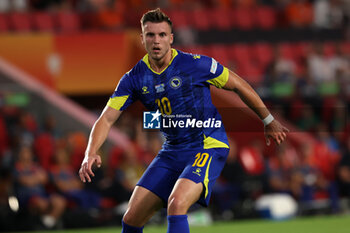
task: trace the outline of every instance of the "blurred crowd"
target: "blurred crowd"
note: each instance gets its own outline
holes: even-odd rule
[[[0,109],[0,206],[6,206],[10,197],[18,198],[19,210],[10,206],[12,211],[25,213],[26,218],[30,216],[38,221],[36,227],[50,228],[65,226],[64,216],[71,212],[93,212],[98,216],[116,222],[115,218],[103,214],[113,210],[113,215],[122,214],[135,184],[161,147],[163,140],[159,132],[142,131],[142,119],[131,113],[125,112],[117,123],[117,127],[131,138],[133,146],[125,150],[117,146],[100,152],[103,157],[103,169],[96,169],[93,183],[82,183],[77,175],[87,142],[87,135],[82,132],[62,132],[55,122],[55,117],[51,116],[44,117],[41,121],[28,109],[3,105]],[[289,141],[271,151],[264,144],[263,138],[259,137],[237,145],[235,136],[230,136],[230,153],[221,176],[216,184],[212,198],[212,212],[220,219],[227,217],[227,213],[241,214],[244,203],[248,200],[252,202],[262,195],[270,193],[288,193],[300,204],[301,215],[317,209],[320,205],[327,209],[328,213],[338,213],[344,210],[341,200],[350,198],[350,126],[348,114],[349,103],[335,97],[336,105],[328,105],[327,99],[323,99],[323,105],[317,107],[313,105],[278,107],[274,109],[275,114],[287,117],[296,127],[298,131],[310,133],[315,138],[315,142],[296,143]],[[252,217],[248,215],[240,217]]]
[[[274,43],[258,42],[250,44],[242,43],[235,43],[224,45],[217,45],[199,46],[197,45],[180,47],[180,49],[196,54],[203,54],[213,57],[248,81],[252,85],[256,88],[261,96],[265,98],[312,98],[316,96],[322,97],[331,96],[338,96],[346,99],[350,99],[350,43],[346,41],[325,41],[317,40],[315,41],[285,42]]]
[[[191,24],[191,20],[196,16],[191,11],[206,10],[205,14],[209,14],[213,11],[220,9],[230,10],[235,9],[240,10],[237,14],[242,15],[245,25],[249,20],[250,14],[249,10],[263,8],[268,10],[262,13],[268,18],[272,15],[277,26],[301,28],[308,27],[325,28],[343,28],[348,27],[349,21],[350,3],[346,0],[267,0],[134,0],[130,1],[124,0],[0,0],[0,13],[17,12],[38,12],[42,11],[54,13],[57,12],[72,12],[78,14],[84,28],[95,28],[114,29],[133,26],[138,27],[140,16],[146,11],[156,7],[160,7],[171,15],[177,15],[172,12],[185,11],[189,13],[188,17],[187,24]],[[232,19],[225,14],[220,14],[221,21],[229,21]],[[174,19],[174,21],[179,21],[179,19]]]
[[[82,132],[62,132],[56,124],[55,116],[47,116],[41,123],[32,111],[23,108],[8,106],[2,106],[0,110],[0,186],[1,193],[0,200],[1,209],[7,206],[9,197],[17,197],[19,207],[10,206],[12,211],[21,213],[25,216],[30,216],[34,217],[31,227],[53,228],[63,224],[63,214],[70,211],[87,212],[93,210],[111,210],[115,207],[126,203],[136,183],[156,153],[161,148],[162,140],[158,134],[146,134],[142,131],[141,120],[137,126],[130,116],[121,117],[120,128],[133,139],[133,146],[124,151],[116,146],[105,152],[101,152],[104,159],[103,169],[96,170],[96,175],[92,184],[82,184],[77,174],[83,157],[87,142],[87,135]],[[0,215],[0,224],[3,220]],[[120,210],[121,214],[124,210]]]

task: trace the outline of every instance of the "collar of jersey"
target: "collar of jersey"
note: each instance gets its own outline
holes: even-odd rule
[[[149,64],[148,54],[145,55],[142,60],[143,60],[143,61],[153,73],[160,75],[162,73],[169,67],[174,59],[178,54],[177,50],[172,48],[172,57],[169,63],[162,71],[158,72],[154,71],[151,67],[150,62]]]

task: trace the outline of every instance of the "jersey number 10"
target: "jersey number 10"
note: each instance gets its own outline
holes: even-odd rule
[[[196,157],[196,159],[193,164],[192,167],[198,166],[199,167],[204,167],[209,157],[209,154],[207,153],[197,153],[195,157]]]
[[[161,98],[163,99],[156,99],[155,101],[159,108],[162,114],[163,116],[163,114],[170,115],[172,112],[172,110],[170,102],[168,98],[166,97]]]

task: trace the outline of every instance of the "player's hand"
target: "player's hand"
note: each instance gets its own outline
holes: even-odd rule
[[[264,131],[266,142],[266,143],[269,147],[270,143],[271,145],[270,140],[273,139],[277,145],[279,145],[285,140],[287,135],[286,133],[290,131],[285,127],[280,124],[280,122],[275,119],[269,124],[264,127]]]
[[[79,174],[81,181],[85,183],[86,181],[91,182],[91,178],[90,176],[94,177],[95,175],[92,170],[92,167],[95,162],[98,168],[99,167],[100,167],[102,163],[101,158],[99,155],[89,155],[91,156],[85,155],[85,157],[81,165],[81,167],[79,171]]]

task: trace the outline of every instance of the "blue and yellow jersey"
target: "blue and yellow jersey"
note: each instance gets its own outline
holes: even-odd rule
[[[161,73],[152,70],[147,55],[141,60],[128,72],[122,77],[116,89],[106,105],[118,110],[124,110],[132,103],[137,100],[141,101],[148,110],[153,111],[159,110],[163,114],[163,119],[169,125],[171,121],[175,121],[181,118],[191,118],[190,124],[185,127],[162,127],[161,129],[166,139],[162,150],[170,149],[203,148],[207,149],[212,148],[228,148],[228,142],[225,130],[223,124],[215,124],[221,121],[221,117],[216,108],[212,103],[210,91],[210,84],[222,89],[228,79],[228,69],[220,64],[212,58],[206,56],[189,54],[178,50],[172,49],[172,58],[168,66]],[[197,127],[192,120],[193,119],[208,123],[209,127]]]

